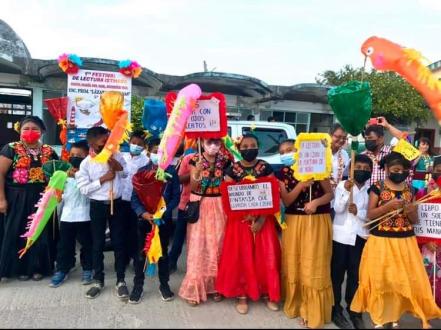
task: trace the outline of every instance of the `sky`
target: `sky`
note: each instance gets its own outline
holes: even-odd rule
[[[0,0],[0,17],[13,28],[26,44],[33,58],[53,59],[64,53],[74,53],[81,57],[93,57],[117,60],[130,59],[138,61],[142,66],[157,73],[183,75],[203,71],[203,60],[207,61],[209,70],[247,75],[261,80],[268,84],[291,86],[300,83],[313,83],[318,74],[326,70],[338,70],[347,64],[357,67],[363,66],[363,57],[360,52],[360,47],[364,40],[373,35],[384,37],[404,46],[417,49],[431,62],[441,60],[441,0],[371,0],[367,1],[351,0],[157,0],[90,0],[86,1],[46,0]]]

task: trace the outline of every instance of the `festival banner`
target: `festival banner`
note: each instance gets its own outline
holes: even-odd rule
[[[414,226],[415,233],[420,243],[429,242],[434,241],[441,245],[441,203],[421,203],[418,208],[419,222],[416,224]]]

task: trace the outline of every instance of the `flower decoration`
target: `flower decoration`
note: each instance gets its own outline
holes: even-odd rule
[[[29,180],[32,182],[41,182],[45,180],[44,175],[44,174],[41,167],[37,167],[35,168],[31,168],[29,171]]]
[[[135,61],[128,60],[124,60],[119,62],[119,68],[121,69],[118,71],[128,77],[134,78],[138,78],[142,72],[142,69],[140,65]]]
[[[28,173],[27,169],[20,168],[16,168],[12,174],[14,182],[18,183],[19,184],[26,184],[28,181]]]
[[[67,74],[76,74],[79,70],[83,63],[81,59],[81,58],[74,54],[63,54],[59,56],[58,60],[58,64],[62,71],[66,73]]]

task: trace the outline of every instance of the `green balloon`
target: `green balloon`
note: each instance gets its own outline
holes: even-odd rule
[[[347,83],[333,88],[328,91],[328,101],[338,120],[346,131],[353,136],[357,136],[362,132],[372,113],[372,94],[369,82],[350,81]]]

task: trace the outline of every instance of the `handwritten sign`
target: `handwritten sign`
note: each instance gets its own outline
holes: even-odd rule
[[[228,194],[230,206],[232,211],[242,210],[263,209],[269,209],[273,208],[273,201],[271,191],[272,191],[270,183],[250,183],[248,184],[244,184],[232,185],[228,187]]]
[[[300,181],[306,181],[310,179],[318,180],[322,180],[330,177],[332,161],[332,155],[330,147],[330,138],[328,134],[316,133],[301,133],[296,140],[295,146],[297,150],[296,156],[296,162],[294,165],[294,174],[296,179]]]
[[[187,123],[186,131],[187,133],[196,132],[217,132],[221,130],[220,116],[219,105],[219,100],[215,98],[212,98],[208,100],[199,100],[196,109],[194,110]]]
[[[397,152],[403,155],[407,160],[411,161],[415,159],[420,156],[420,153],[418,149],[417,149],[405,139],[400,139],[396,145],[393,149],[393,151]]]
[[[425,203],[419,205],[418,209],[419,219],[419,223],[414,225],[415,235],[426,240],[439,240],[441,243],[441,204],[433,203]]]

